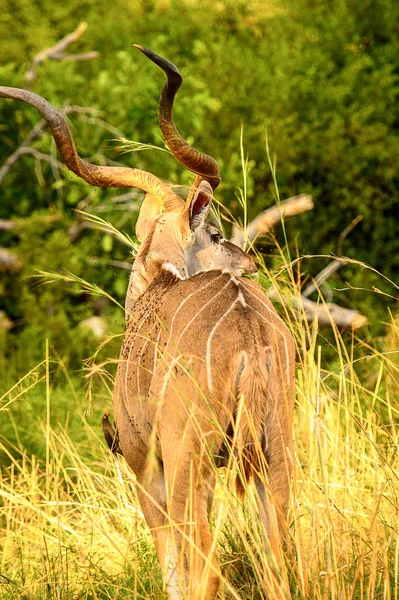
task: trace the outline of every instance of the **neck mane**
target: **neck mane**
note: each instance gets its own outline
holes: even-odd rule
[[[145,254],[140,251],[133,265],[131,273],[126,298],[125,309],[128,313],[138,298],[144,294],[152,283],[164,273],[168,273],[168,281],[175,280],[176,282],[182,280],[187,279],[189,275],[183,259],[170,261],[165,261],[165,257],[156,252]]]

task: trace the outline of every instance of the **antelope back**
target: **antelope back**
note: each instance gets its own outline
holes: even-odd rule
[[[255,282],[235,278],[232,274],[213,271],[199,273],[185,281],[177,281],[171,272],[163,271],[134,306],[132,313],[127,316],[126,331],[117,380],[116,400],[123,403],[129,415],[130,422],[136,425],[145,444],[150,445],[151,435],[170,410],[174,419],[186,421],[189,413],[195,411],[199,431],[196,439],[208,439],[209,443],[206,454],[217,454],[224,434],[234,420],[237,410],[238,381],[247,370],[255,384],[264,382],[265,390],[251,402],[252,392],[246,394],[246,409],[253,422],[245,427],[242,444],[247,444],[255,426],[257,440],[263,444],[265,415],[272,407],[264,407],[268,401],[286,414],[285,420],[290,419],[293,397],[291,393],[293,382],[294,350],[291,335],[259,286]],[[163,460],[160,442],[156,442],[156,452],[159,459]],[[172,389],[173,405],[169,407],[165,399]],[[207,438],[206,432],[212,432],[212,436]]]

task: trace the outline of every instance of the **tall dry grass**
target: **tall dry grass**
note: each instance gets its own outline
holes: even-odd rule
[[[289,517],[289,529],[281,560],[271,557],[257,513],[254,489],[249,486],[244,507],[237,500],[231,474],[218,470],[212,521],[215,548],[221,568],[220,598],[242,600],[297,598],[303,600],[399,600],[399,330],[393,319],[387,349],[368,344],[352,332],[340,333],[332,321],[327,341],[316,321],[309,325],[304,314],[296,312],[287,297],[298,296],[299,262],[291,263],[290,256],[280,249],[281,267],[276,275],[265,269],[260,277],[266,288],[273,285],[282,311],[297,343],[296,402],[294,421],[294,471]],[[0,538],[1,550],[0,597],[11,599],[164,599],[161,574],[152,540],[137,502],[134,477],[122,458],[113,458],[103,440],[100,421],[82,407],[79,436],[68,420],[54,428],[52,414],[55,408],[54,375],[62,370],[75,403],[85,406],[83,386],[77,391],[58,356],[51,356],[47,345],[44,360],[0,397],[0,421],[12,421],[17,443],[13,446],[0,435],[0,450],[7,456],[9,466],[1,471]],[[12,412],[18,403],[28,407],[33,392],[42,394],[41,436],[46,458],[40,461],[26,452],[23,434],[28,424],[17,422]],[[101,388],[89,388],[89,400],[102,411],[112,405],[112,377],[107,368],[117,357],[105,361],[96,354],[86,374],[90,380],[101,379]],[[238,198],[247,222],[246,178],[249,170],[241,142],[244,187]],[[50,280],[79,281],[88,293],[101,294],[102,290],[69,274],[50,276]],[[279,202],[275,165],[266,150]],[[113,226],[96,218],[96,225],[107,231]]]
[[[284,563],[277,580],[257,514],[254,490],[249,488],[245,505],[241,507],[223,470],[219,472],[212,519],[216,548],[222,575],[221,598],[278,600],[282,598],[358,600],[399,600],[399,466],[398,397],[399,363],[395,348],[384,353],[356,339],[355,335],[334,333],[335,344],[322,345],[317,323],[310,325],[299,315],[285,308],[298,345],[297,394],[294,428],[295,446],[295,465]],[[67,425],[56,429],[51,426],[52,402],[52,373],[57,360],[48,353],[35,372],[19,382],[2,397],[0,420],[12,418],[13,406],[20,401],[29,402],[29,393],[44,382],[42,432],[46,460],[39,461],[25,451],[23,438],[13,448],[3,439],[1,449],[8,455],[9,465],[1,474],[1,559],[0,596],[9,599],[125,598],[163,598],[162,582],[151,538],[136,500],[134,476],[121,458],[113,459],[102,439],[99,422],[94,422],[82,412],[81,428],[87,441],[77,443]],[[109,384],[103,393],[103,404],[110,403]],[[323,359],[326,351],[330,361]]]

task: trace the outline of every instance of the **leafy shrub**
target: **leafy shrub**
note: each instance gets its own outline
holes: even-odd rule
[[[160,145],[160,135],[157,125],[157,99],[164,76],[130,46],[136,41],[177,62],[185,80],[176,104],[175,119],[182,133],[200,149],[215,156],[220,163],[224,182],[217,196],[240,218],[236,192],[242,181],[239,141],[242,123],[252,168],[248,179],[249,217],[274,202],[274,185],[265,150],[265,132],[278,161],[277,175],[281,198],[305,192],[314,194],[315,210],[287,223],[289,244],[304,254],[328,254],[335,251],[338,234],[360,213],[365,218],[345,241],[344,253],[395,278],[399,262],[399,239],[397,223],[398,89],[397,4],[390,0],[327,3],[296,0],[288,5],[278,0],[272,3],[221,0],[192,3],[187,0],[148,2],[135,1],[50,3],[5,0],[0,22],[2,45],[1,82],[24,87],[23,75],[34,55],[74,29],[81,20],[88,21],[88,31],[70,50],[74,52],[99,51],[99,59],[85,62],[45,62],[38,67],[33,89],[58,107],[67,101],[96,109],[128,138]],[[127,260],[128,249],[102,242],[103,236],[87,230],[74,244],[66,235],[75,218],[71,209],[86,202],[92,210],[105,205],[105,216],[133,233],[134,218],[114,211],[111,200],[118,192],[93,189],[66,171],[56,181],[50,164],[41,162],[41,173],[33,157],[25,154],[14,166],[3,182],[0,218],[18,218],[24,220],[23,235],[0,234],[0,244],[10,246],[24,262],[21,278],[7,277],[0,301],[17,324],[11,339],[16,339],[23,328],[38,327],[49,338],[74,339],[79,319],[94,309],[86,297],[64,286],[36,287],[28,277],[35,269],[58,270],[66,269],[101,285],[122,302],[128,273],[109,268],[109,259]],[[193,178],[166,154],[154,151],[119,157],[109,141],[116,135],[99,125],[99,118],[78,113],[70,118],[79,152],[95,161],[115,160],[147,170],[175,183],[189,183]],[[20,103],[0,100],[0,165],[22,142],[38,119],[37,112]],[[344,285],[348,278],[354,287],[380,287],[392,294],[392,288],[356,267],[349,266],[339,274]],[[340,302],[351,300],[377,323],[381,319],[383,302],[357,291]],[[32,145],[45,154],[55,149],[47,132]],[[310,272],[318,272],[326,260],[308,262]],[[44,228],[39,217],[45,213],[56,218]],[[71,353],[78,362],[83,354],[77,349]],[[57,318],[49,314],[56,306]]]

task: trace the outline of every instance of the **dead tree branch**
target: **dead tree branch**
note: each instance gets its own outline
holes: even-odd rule
[[[37,159],[41,154],[41,160],[46,160],[59,168],[64,167],[65,166],[52,156],[43,154],[38,151],[33,149],[30,147],[31,143],[43,135],[43,131],[46,125],[46,121],[42,118],[32,129],[23,141],[21,145],[10,155],[0,169],[0,185],[4,178],[21,156],[25,154],[30,154],[35,155]],[[75,113],[85,116],[90,115],[94,117],[99,114],[99,111],[90,107],[84,107],[77,105],[65,105],[60,111],[62,114],[67,115]],[[103,123],[102,119],[100,125]]]
[[[293,298],[293,304],[298,311],[304,310],[307,320],[311,322],[317,319],[319,326],[330,326],[333,322],[340,329],[355,329],[367,324],[368,320],[356,310],[344,308],[334,303],[328,303],[324,304],[315,302],[305,297],[301,296],[300,298]]]
[[[19,226],[18,222],[13,220],[7,219],[0,219],[0,231],[8,232],[9,231],[13,231],[18,230]]]
[[[339,329],[357,328],[368,323],[367,318],[355,310],[343,308],[333,303],[320,303],[310,300],[307,296],[314,292],[319,290],[320,286],[337,270],[347,262],[343,259],[337,259],[333,261],[314,278],[312,283],[308,285],[300,297],[293,296],[286,300],[280,298],[274,289],[268,291],[269,297],[274,300],[278,299],[285,303],[291,303],[297,311],[305,314],[308,321],[313,322],[316,318],[320,326],[330,326],[333,321]],[[306,195],[299,195],[291,198],[260,213],[254,220],[250,222],[245,233],[242,229],[235,225],[230,240],[241,247],[245,241],[254,242],[256,238],[266,233],[283,219],[302,213],[313,208],[312,196]],[[344,230],[339,239],[339,250],[342,246],[342,243],[346,236],[360,221],[362,217],[358,217]]]
[[[290,295],[286,297],[282,296],[276,288],[272,288],[266,292],[272,301],[278,301],[283,304],[293,306],[297,313],[305,315],[307,322],[317,321],[319,326],[331,326],[333,322],[339,329],[355,329],[367,324],[368,322],[367,318],[354,309],[347,309],[333,303],[315,302],[303,296]]]
[[[302,296],[306,297],[310,296],[313,292],[318,290],[323,283],[335,272],[342,266],[348,262],[343,259],[335,259],[321,271],[317,276],[313,278],[312,283],[307,286],[302,292]]]
[[[246,233],[239,227],[234,225],[230,241],[239,246],[243,245],[245,241],[253,242],[258,237],[266,233],[283,219],[293,216],[312,209],[314,205],[311,195],[299,195],[284,201],[279,204],[269,208],[262,212],[252,221],[247,225]]]
[[[87,28],[87,23],[82,22],[74,31],[68,34],[51,47],[41,51],[34,57],[29,67],[24,76],[26,83],[26,87],[29,89],[32,85],[36,77],[36,67],[47,60],[72,60],[76,61],[91,60],[98,57],[98,52],[94,51],[76,54],[67,54],[64,52],[68,46],[78,40],[83,34]]]
[[[14,253],[4,248],[0,248],[0,271],[19,271],[22,267],[22,263]]]

